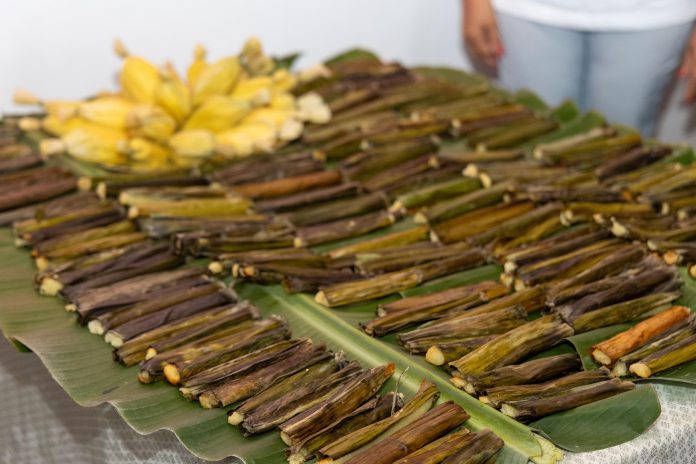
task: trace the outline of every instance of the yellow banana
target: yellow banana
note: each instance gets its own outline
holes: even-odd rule
[[[270,108],[291,112],[295,110],[295,98],[292,94],[286,93],[280,93],[275,95],[274,95],[269,104]]]
[[[257,108],[252,111],[242,120],[241,124],[260,123],[265,124],[272,129],[278,131],[285,121],[285,120],[293,116],[293,111],[291,111],[266,107]]]
[[[260,123],[246,123],[216,134],[216,146],[215,151],[229,157],[244,157],[259,152],[267,152],[272,150],[276,144],[276,134],[274,130],[266,124]]]
[[[167,64],[161,74],[161,81],[155,93],[155,100],[156,104],[163,108],[179,123],[185,119],[191,111],[191,101],[189,88],[183,83],[176,73],[171,64]]]
[[[126,126],[126,121],[127,115],[131,112],[134,107],[133,103],[121,97],[115,97],[111,96],[98,98],[81,103],[78,108],[78,115],[84,119],[104,126],[116,129],[124,129]]]
[[[216,62],[206,66],[200,73],[191,85],[193,103],[195,107],[211,96],[224,95],[228,94],[233,87],[240,73],[240,66],[237,57],[231,56],[219,60]]]
[[[43,107],[47,114],[63,119],[67,119],[76,115],[78,107],[83,102],[68,100],[52,100],[44,101],[42,100],[34,94],[24,89],[17,89],[13,95],[13,102],[20,105],[39,105]]]
[[[168,148],[143,138],[137,137],[128,140],[127,145],[127,154],[129,159],[145,163],[161,166],[167,165],[172,157],[172,151]]]
[[[251,76],[267,75],[272,72],[275,66],[273,59],[264,54],[260,40],[256,37],[250,37],[245,43],[240,54],[240,59],[241,59],[245,69]]]
[[[223,96],[214,96],[209,98],[194,111],[184,125],[184,129],[205,129],[214,132],[222,131],[235,125],[248,114],[251,108],[248,102],[231,97]]]
[[[117,151],[122,142],[126,137],[124,132],[104,127],[99,127],[92,125],[75,128],[61,137],[61,139],[65,147],[65,151],[73,157],[86,161],[108,165],[115,165],[122,164],[126,161]]]
[[[157,142],[164,143],[175,131],[177,127],[176,120],[163,109],[157,106],[149,105],[136,105],[126,118],[128,127],[134,135],[144,136]]]
[[[176,133],[170,138],[168,143],[170,148],[174,151],[176,155],[186,158],[203,158],[212,154],[215,146],[215,139],[212,133],[206,130],[200,129],[194,129],[190,130],[184,130]]]
[[[74,117],[67,119],[62,119],[56,116],[49,114],[41,120],[42,129],[50,134],[57,136],[60,136],[65,134],[71,130],[83,124],[87,124],[87,122],[78,117]]]
[[[155,91],[159,84],[159,73],[157,67],[143,58],[135,56],[129,54],[122,42],[116,40],[114,44],[115,51],[123,60],[123,67],[119,76],[120,83],[124,93],[127,97],[139,103],[153,103],[154,99]]]
[[[201,45],[199,43],[194,50],[194,58],[193,62],[189,66],[187,73],[187,79],[190,86],[193,87],[202,71],[207,67],[206,58],[207,53],[205,48]]]
[[[273,73],[272,78],[272,88],[274,94],[282,93],[286,93],[293,89],[297,83],[297,78],[291,73],[286,69],[278,69]]]
[[[255,78],[240,79],[231,91],[230,96],[237,99],[249,101],[254,106],[262,106],[268,104],[271,98],[271,92],[273,81],[271,77],[266,76],[253,77]]]
[[[254,141],[251,136],[243,131],[239,131],[241,126],[236,127],[215,134],[215,151],[229,158],[244,157],[251,155],[254,151]]]
[[[42,125],[40,118],[30,117],[21,117],[18,122],[18,126],[21,130],[27,132],[40,130]]]
[[[40,154],[44,157],[48,157],[54,155],[65,153],[66,146],[60,138],[48,138],[42,139],[39,143],[39,150]]]

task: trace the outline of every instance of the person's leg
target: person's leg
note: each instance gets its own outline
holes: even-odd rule
[[[682,52],[691,29],[691,23],[645,31],[603,32],[588,33],[588,65],[587,86],[585,90],[588,106],[603,113],[610,122],[617,122],[637,128],[646,136],[653,135],[656,120],[662,103],[663,95],[681,60]]]
[[[581,97],[580,88],[584,77],[583,60],[583,33],[533,22],[513,16],[497,13],[498,23],[504,49],[504,53],[499,63],[499,78],[503,87],[510,90],[531,89],[551,105],[556,105],[569,98],[579,103]]]

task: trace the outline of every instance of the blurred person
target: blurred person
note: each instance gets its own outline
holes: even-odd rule
[[[464,40],[474,60],[498,71],[499,78],[503,86],[512,90],[527,88],[534,91],[550,104],[555,105],[568,98],[577,102],[583,110],[596,109],[605,115],[609,121],[622,123],[638,128],[645,136],[653,135],[658,114],[666,92],[675,73],[685,81],[684,101],[690,103],[696,100],[696,31],[693,25],[696,15],[696,0],[462,0]]]

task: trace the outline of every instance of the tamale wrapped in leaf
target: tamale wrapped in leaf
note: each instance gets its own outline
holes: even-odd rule
[[[160,272],[128,279],[110,286],[96,289],[77,295],[71,299],[69,310],[76,310],[83,318],[87,318],[92,313],[102,308],[111,308],[136,303],[147,298],[148,294],[159,289],[171,287],[180,281],[191,280],[198,282],[206,282],[200,269],[192,268],[183,268],[178,270]]]
[[[286,444],[291,445],[300,442],[344,417],[350,414],[353,410],[376,394],[382,386],[392,375],[395,369],[395,364],[389,364],[382,366],[378,366],[360,374],[323,402],[312,408],[280,425],[281,437]]]
[[[255,202],[254,208],[259,211],[266,211],[283,212],[332,200],[342,199],[348,197],[355,197],[360,191],[360,186],[356,183],[344,183],[332,186],[315,189],[286,196]]]
[[[128,321],[120,325],[109,330],[105,336],[105,341],[115,347],[119,347],[127,340],[171,322],[194,315],[208,309],[228,303],[235,300],[232,295],[224,291],[220,290],[219,291],[173,305]]]
[[[534,383],[538,383],[576,370],[581,367],[580,360],[576,354],[565,354],[531,360],[517,365],[507,365],[476,374],[468,374],[453,382],[464,388],[470,394],[480,393],[494,387],[498,387]]]
[[[424,446],[420,449],[413,452],[395,462],[401,464],[437,464],[446,458],[454,454],[460,449],[470,444],[471,438],[467,437],[470,433],[467,429],[462,429],[448,434]]]
[[[392,407],[397,413],[403,405],[401,397],[391,392],[379,398],[374,398],[365,403],[337,423],[294,445],[286,450],[286,455],[290,464],[299,464],[313,457],[314,453],[324,446],[331,443],[356,430],[387,418],[392,415]]]
[[[609,370],[605,367],[601,367],[590,371],[580,371],[544,382],[545,383],[532,384],[496,386],[486,389],[479,398],[483,402],[496,408],[500,408],[501,404],[505,402],[545,398],[551,397],[575,387],[610,380],[611,378]]]
[[[659,285],[675,277],[674,270],[660,264],[658,260],[654,258],[648,261],[658,266],[646,266],[645,270],[634,274],[624,275],[624,279],[618,282],[612,282],[616,284],[609,288],[585,295],[574,301],[569,302],[557,307],[556,311],[568,320],[574,320],[584,314],[601,307],[625,301],[645,294]]]
[[[382,251],[394,247],[404,246],[423,241],[428,239],[428,228],[424,226],[417,226],[401,231],[391,233],[370,239],[347,245],[328,251],[327,255],[332,258],[339,258],[377,250]]]
[[[436,146],[429,137],[422,137],[376,148],[365,152],[365,157],[354,163],[349,162],[350,159],[343,162],[343,167],[348,178],[355,180],[365,181],[376,174],[387,169],[400,164],[424,154],[433,152]]]
[[[93,256],[71,260],[67,265],[48,269],[38,277],[40,293],[47,295],[54,295],[60,292],[68,299],[72,299],[73,295],[83,292],[84,289],[101,287],[119,282],[137,276],[165,270],[177,267],[185,262],[182,258],[172,253],[167,243],[160,243],[138,242],[135,244],[102,252],[105,257],[92,265],[88,262]]]
[[[234,186],[234,190],[244,196],[255,199],[265,199],[279,197],[313,189],[338,184],[342,181],[342,176],[340,170],[322,170],[296,176],[256,183],[238,184]]]
[[[528,314],[545,308],[545,300],[546,296],[544,286],[534,286],[523,289],[502,297],[493,300],[489,302],[473,308],[467,311],[471,315],[488,313],[515,306],[520,308]]]
[[[467,311],[404,333],[398,334],[397,337],[401,343],[406,343],[421,339],[431,339],[436,338],[443,339],[450,338],[476,337],[494,334],[501,334],[527,323],[526,313],[516,306],[497,311],[475,315],[469,315]]]
[[[211,330],[206,334],[249,320],[260,318],[257,308],[250,304],[240,304],[215,308],[178,320],[142,334],[127,341],[120,347],[114,351],[114,358],[125,365],[130,366],[142,361],[150,354],[149,358],[158,353],[156,347],[161,347],[160,352],[165,349],[171,349],[191,341],[182,334],[199,333]],[[180,343],[181,339],[185,343]]]
[[[484,464],[494,462],[495,456],[504,447],[504,442],[488,428],[481,431],[468,434],[466,437],[468,444],[452,455],[440,462],[443,464]]]
[[[133,222],[126,220],[122,220],[107,225],[84,230],[80,232],[66,236],[61,236],[46,240],[36,245],[32,251],[33,256],[46,255],[50,258],[52,252],[59,251],[64,248],[73,247],[76,245],[86,246],[84,242],[89,242],[94,240],[116,235],[131,233],[136,232],[136,227]],[[87,252],[95,252],[91,250]]]
[[[478,234],[485,232],[495,225],[513,218],[515,218],[534,209],[534,205],[530,202],[523,202],[514,204],[501,204],[496,206],[479,209],[473,211],[453,218],[438,224],[433,228],[433,232],[438,241],[448,243],[465,240]]]
[[[692,335],[687,338],[681,340],[649,355],[637,362],[630,365],[629,369],[631,373],[639,377],[646,378],[654,374],[686,362],[696,359],[696,335]]]
[[[355,266],[360,274],[369,275],[398,270],[404,268],[438,260],[451,258],[458,254],[465,255],[470,252],[471,246],[465,243],[456,243],[449,245],[442,245],[431,242],[428,247],[424,244],[418,244],[418,246],[408,245],[404,247],[396,247],[380,252],[374,252],[356,255],[355,260]]]
[[[505,261],[505,268],[506,272],[512,272],[519,267],[553,257],[558,256],[588,245],[610,236],[606,231],[596,231],[588,226],[577,226],[579,227],[564,231],[536,243],[521,247],[517,249],[507,250],[503,255]]]
[[[388,333],[399,329],[411,324],[439,318],[449,314],[459,313],[464,311],[469,308],[507,291],[506,287],[489,281],[484,285],[479,284],[476,288],[471,288],[468,297],[461,297],[454,301],[439,305],[412,308],[398,311],[392,311],[362,325],[364,331],[370,335],[377,336],[382,336]]]
[[[332,307],[350,304],[355,302],[368,300],[384,296],[419,285],[423,280],[423,274],[418,268],[409,268],[407,269],[383,274],[366,279],[331,285],[320,290],[315,296],[315,301],[325,306]]]
[[[460,376],[465,377],[472,374],[479,374],[495,368],[512,364],[519,360],[554,346],[564,338],[574,334],[572,327],[562,321],[558,315],[550,314],[515,328],[471,352],[460,359],[449,364],[452,368],[457,370]]]
[[[385,209],[388,204],[385,195],[381,192],[375,192],[351,198],[345,198],[312,205],[283,214],[283,218],[298,227],[307,226],[334,221],[375,211]]]
[[[360,451],[363,446],[367,445],[377,437],[384,437],[393,434],[407,426],[416,420],[424,413],[430,410],[439,397],[439,392],[434,384],[423,380],[416,394],[404,404],[403,408],[396,413],[384,419],[361,428],[341,437],[318,450],[316,454],[319,463],[330,462],[341,458],[345,461]]]
[[[210,367],[185,379],[171,379],[182,385],[181,390],[188,398],[192,392],[195,398],[196,392],[224,379],[235,377],[251,371],[251,370],[271,364],[288,356],[298,347],[302,344],[309,343],[305,338],[298,340],[285,340],[270,344],[259,349]]]
[[[562,281],[553,284],[551,288],[555,289],[574,286],[594,281],[599,278],[607,276],[622,270],[631,265],[645,256],[645,251],[643,247],[638,245],[633,245],[625,248],[621,248],[612,253],[605,256],[596,263],[578,274]]]
[[[322,403],[333,395],[339,393],[347,384],[360,375],[360,369],[357,363],[352,362],[326,378],[307,384],[260,407],[245,416],[244,420],[240,425],[246,434],[260,433],[292,419],[294,417]]]
[[[502,183],[488,189],[480,189],[462,196],[456,197],[438,202],[419,213],[415,217],[416,222],[421,223],[435,224],[478,209],[488,207],[496,204],[502,201],[504,196],[512,187],[513,183]]]
[[[415,190],[409,193],[398,196],[391,208],[396,209],[405,208],[409,209],[419,207],[431,203],[453,197],[466,194],[478,189],[481,183],[476,179],[463,177],[441,182]]]
[[[6,211],[47,200],[66,194],[73,191],[77,188],[77,179],[71,175],[61,174],[56,177],[43,177],[48,175],[48,171],[46,173],[28,182],[18,182],[18,183],[7,181],[7,190],[2,191],[0,203],[0,211]]]
[[[538,144],[533,151],[534,158],[543,159],[548,157],[552,157],[564,151],[575,147],[582,146],[587,143],[599,140],[605,140],[616,133],[615,129],[607,127],[598,127],[582,133],[566,137],[550,142]]]
[[[435,155],[431,153],[427,153],[400,164],[391,167],[373,175],[367,179],[361,182],[364,188],[370,192],[390,190],[402,186],[411,179],[420,175],[424,175],[437,169],[440,167],[439,161]]]
[[[300,175],[318,171],[322,168],[323,163],[314,157],[310,151],[307,150],[281,156],[256,156],[241,160],[237,160],[229,166],[216,170],[208,176],[211,181],[229,185],[267,181]]]
[[[154,300],[147,300],[126,308],[107,312],[98,316],[90,322],[90,328],[92,332],[99,335],[103,334],[112,328],[116,327],[135,319],[178,304],[184,302],[216,293],[222,289],[219,284],[211,281],[202,285],[198,285],[172,290],[167,297]],[[224,298],[219,301],[226,301],[228,298]]]
[[[536,285],[545,282],[564,279],[583,271],[597,263],[605,256],[629,245],[616,241],[618,239],[610,239],[597,242],[593,244],[562,255],[536,262],[517,269],[515,283],[515,288],[520,289],[530,285]]]
[[[102,205],[92,206],[81,209],[67,212],[59,216],[40,219],[28,219],[14,224],[13,228],[17,237],[27,244],[34,245],[52,238],[72,234],[91,228],[105,225],[122,220],[124,215],[120,208],[116,205],[110,203]]]
[[[375,464],[389,464],[408,455],[449,432],[459,426],[471,416],[459,406],[450,401],[438,405],[402,429],[385,438],[381,439],[375,444],[354,456],[345,462],[352,464],[366,463]]]
[[[325,359],[273,383],[270,387],[256,394],[243,402],[236,408],[228,412],[228,424],[237,425],[241,424],[246,417],[257,409],[275,400],[304,386],[324,379],[336,372],[346,363],[337,355]],[[196,398],[201,391],[205,391],[205,386],[201,385],[202,390],[196,387],[184,387],[180,389],[185,396],[191,398]],[[293,348],[290,353],[285,352],[280,359],[284,359],[297,350]],[[311,343],[311,341],[304,339],[301,344]],[[240,373],[245,374],[246,370]]]
[[[638,318],[642,315],[661,308],[666,309],[670,303],[678,298],[682,292],[670,291],[672,292],[661,292],[651,293],[645,296],[633,299],[607,306],[587,312],[572,320],[572,324],[577,334],[598,328],[620,323],[627,322]]]
[[[665,145],[658,146],[652,147],[639,147],[629,151],[619,156],[609,159],[601,164],[595,169],[595,173],[600,179],[604,179],[651,164],[660,160],[672,152],[672,148]]]
[[[77,192],[64,195],[51,199],[31,204],[23,207],[17,208],[0,213],[0,226],[6,226],[15,222],[29,220],[36,217],[38,215],[45,218],[49,218],[61,215],[76,210],[96,206],[102,201],[92,192]]]
[[[690,313],[689,309],[683,306],[674,306],[640,322],[631,328],[618,334],[611,338],[595,345],[591,349],[592,357],[598,362],[602,364],[611,366],[622,356],[629,353],[642,346],[652,338],[666,332],[673,327],[683,321],[689,318]]]
[[[359,216],[305,227],[298,229],[296,237],[292,242],[296,247],[314,246],[317,245],[363,235],[373,231],[385,228],[395,223],[400,216],[396,213],[392,213],[385,211],[378,211]]]
[[[417,285],[422,282],[430,280],[470,268],[484,262],[484,257],[480,250],[474,250],[456,256],[397,271],[381,274],[368,279],[346,282],[324,287],[315,295],[315,301],[328,307],[339,306],[385,296]]]
[[[545,398],[505,402],[501,404],[501,412],[522,422],[528,422],[534,419],[587,404],[634,389],[636,385],[631,382],[613,379],[605,381],[576,387],[551,397]]]
[[[182,174],[175,174],[165,175],[158,174],[156,177],[149,175],[147,177],[118,180],[110,180],[106,179],[99,182],[95,189],[101,198],[112,197],[117,197],[122,191],[133,188],[152,187],[183,187],[207,185],[208,181],[204,178],[191,175],[186,173]]]
[[[378,315],[382,316],[390,313],[411,310],[415,308],[429,308],[435,306],[447,305],[451,307],[458,305],[462,301],[467,301],[471,295],[494,288],[498,289],[497,285],[492,281],[484,281],[478,283],[455,287],[442,291],[409,297],[402,298],[393,302],[379,305],[378,310]]]
[[[487,336],[456,339],[444,338],[439,340],[434,337],[429,339],[418,339],[403,343],[404,347],[412,353],[424,353],[426,361],[431,364],[439,366],[447,364],[460,358],[482,345],[494,339],[497,335],[487,335]]]
[[[236,402],[250,397],[266,389],[276,382],[316,363],[333,357],[326,350],[323,345],[304,347],[280,363],[276,363],[258,370],[241,378],[224,381],[204,392],[198,397],[200,404],[205,408],[223,407]]]
[[[141,363],[138,378],[143,383],[148,383],[161,379],[163,374],[171,383],[176,384],[210,367],[278,342],[288,339],[290,335],[286,322],[278,316],[273,316],[268,319],[242,322],[238,324],[213,333],[205,337],[165,352],[154,355]]]

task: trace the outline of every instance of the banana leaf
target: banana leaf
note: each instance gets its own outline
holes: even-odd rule
[[[554,414],[530,423],[530,427],[537,431],[557,445],[564,449],[575,452],[581,452],[590,451],[583,445],[591,440],[598,449],[616,445],[617,440],[624,442],[629,441],[641,434],[640,430],[646,430],[659,417],[661,410],[656,393],[652,386],[644,385],[630,391],[564,412]],[[601,416],[601,421],[596,419]],[[597,433],[599,428],[602,433]]]
[[[571,122],[580,115],[580,111],[576,103],[571,100],[565,100],[557,107],[550,111],[549,116],[551,119],[555,120],[561,124],[565,124]]]
[[[330,66],[354,60],[366,60],[374,61],[378,63],[380,62],[379,57],[375,54],[372,51],[360,48],[353,48],[355,49],[350,49],[333,56],[325,60],[324,63],[325,65]]]
[[[696,161],[696,154],[691,146],[684,144],[677,145],[672,145],[673,150],[671,154],[662,160],[660,162],[672,162],[679,163],[685,165],[689,165]],[[649,144],[654,141],[648,141],[648,145]]]
[[[63,309],[59,300],[38,296],[30,285],[34,270],[26,253],[14,248],[10,231],[2,230],[0,236],[0,294],[13,295],[4,299],[0,312],[0,327],[6,337],[36,352],[54,378],[76,402],[87,407],[107,402],[113,404],[131,427],[144,434],[161,429],[171,430],[192,453],[204,459],[215,460],[235,455],[247,463],[284,463],[282,443],[275,432],[248,439],[226,424],[225,410],[205,410],[184,400],[176,389],[163,384],[141,385],[136,380],[137,367],[125,368],[111,361],[111,353],[101,339],[80,328]],[[368,367],[394,360],[400,370],[410,367],[401,384],[400,390],[407,395],[416,391],[421,378],[426,377],[438,384],[444,400],[453,399],[473,416],[466,425],[474,430],[489,427],[505,440],[507,446],[497,462],[521,463],[541,453],[540,438],[529,428],[501,414],[451,385],[447,374],[417,357],[403,351],[393,336],[378,340],[363,334],[356,325],[372,318],[378,302],[368,302],[338,310],[324,308],[314,302],[311,295],[286,295],[280,286],[262,286],[246,284],[237,288],[240,295],[253,301],[267,315],[280,312],[287,318],[295,336],[327,341],[330,348],[344,351],[347,356]],[[535,427],[561,447],[587,451],[625,442],[626,435],[595,426],[605,420],[602,409],[591,409],[590,414],[578,408],[564,413],[565,421]],[[430,284],[432,290],[485,280],[499,273],[498,266],[484,266]],[[581,442],[574,440],[572,445],[563,440],[563,429],[569,426],[588,430]],[[659,410],[656,400],[647,399],[644,406]],[[643,432],[652,421],[635,427],[635,433]],[[400,298],[397,294],[386,300]],[[394,388],[394,380],[387,387]]]
[[[606,122],[603,116],[595,112],[588,112],[588,113],[578,116],[571,121],[567,122],[559,129],[553,132],[544,135],[530,142],[529,148],[530,147],[536,144],[552,142],[558,140],[585,132],[602,125]]]
[[[34,271],[27,253],[14,248],[10,231],[0,230],[0,294],[8,295],[0,308],[0,328],[8,339],[17,341],[38,355],[56,381],[80,405],[93,406],[106,402],[111,403],[131,427],[139,433],[148,434],[160,429],[170,429],[193,454],[206,460],[217,460],[233,455],[248,463],[272,464],[285,462],[283,452],[284,446],[277,433],[266,433],[257,437],[245,438],[226,422],[226,408],[218,410],[205,410],[183,399],[176,388],[161,383],[142,385],[136,379],[137,367],[125,368],[112,361],[110,350],[101,338],[92,335],[73,321],[58,299],[38,296],[31,286]],[[389,347],[363,333],[354,325],[336,316],[332,311],[316,305],[309,295],[287,296],[280,286],[265,287],[250,284],[239,287],[240,296],[251,299],[262,309],[263,314],[282,313],[287,319],[295,336],[325,340],[332,349],[344,351],[347,356],[369,367],[389,361],[396,362],[400,371],[411,366],[401,383],[400,391],[408,395],[416,391],[422,377],[432,377],[426,362],[414,363],[412,357],[395,346]],[[503,463],[525,463],[528,458],[542,453],[538,440],[529,428],[501,415],[452,386],[443,373],[435,381],[443,392],[442,399],[452,399],[461,404],[473,415],[468,425],[473,429],[492,428],[507,442]],[[391,381],[387,388],[394,388],[396,381]]]
[[[412,72],[418,76],[436,79],[447,82],[456,83],[467,85],[487,84],[488,82],[485,77],[477,74],[472,74],[459,69],[446,67],[414,67],[416,68],[411,68]]]
[[[523,105],[535,112],[539,112],[540,113],[548,111],[549,108],[545,102],[537,95],[533,92],[528,90],[520,90],[512,95],[512,98],[515,102]]]

